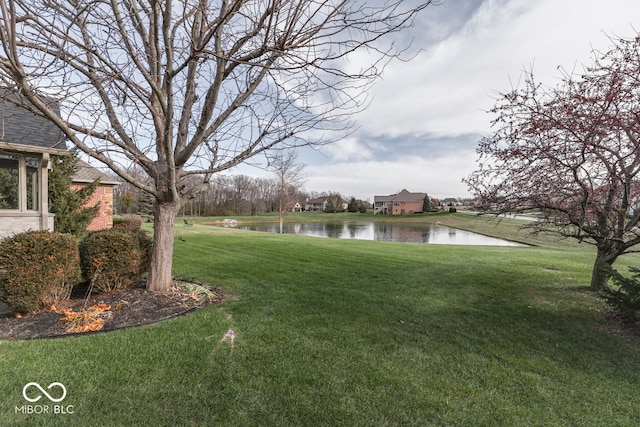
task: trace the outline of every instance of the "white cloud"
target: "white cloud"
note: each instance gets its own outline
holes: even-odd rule
[[[321,149],[325,157],[302,158],[308,178],[306,188],[310,191],[337,191],[347,196],[369,199],[378,194],[391,194],[403,188],[413,191],[427,192],[434,197],[467,196],[467,187],[460,181],[475,169],[475,149],[480,138],[490,132],[491,115],[484,112],[493,106],[496,93],[507,91],[518,84],[524,70],[532,66],[537,81],[553,86],[561,75],[558,66],[571,71],[591,62],[593,49],[604,50],[610,46],[607,36],[635,36],[633,27],[640,28],[640,0],[536,0],[448,0],[444,6],[428,7],[414,29],[415,47],[425,49],[411,62],[394,62],[386,69],[381,80],[369,92],[374,98],[370,108],[355,117],[360,128],[348,138]],[[366,55],[354,55],[352,65],[358,69],[357,61],[367,61]]]
[[[368,199],[372,201],[374,195],[386,195],[395,193],[403,188],[415,192],[426,192],[433,197],[441,198],[450,197],[463,197],[468,195],[466,184],[461,183],[461,178],[470,174],[475,168],[475,150],[468,150],[454,153],[436,159],[422,156],[405,156],[392,161],[374,160],[355,162],[333,162],[323,165],[307,166],[306,170],[308,178],[305,187],[308,191],[338,191],[346,197],[353,196],[364,200]]]
[[[559,75],[558,66],[571,70],[575,65],[589,61],[591,46],[606,49],[608,40],[604,32],[617,32],[627,36],[633,34],[630,19],[640,15],[640,3],[635,0],[611,0],[606,4],[593,0],[541,0],[534,2],[527,0],[500,1],[487,0],[461,30],[438,44],[426,47],[425,51],[409,63],[393,63],[385,72],[383,81],[373,88],[374,101],[369,110],[359,116],[359,122],[369,133],[395,136],[406,134],[458,135],[468,133],[483,133],[488,131],[491,117],[483,112],[492,106],[494,92],[510,90],[510,79],[516,84],[523,70],[535,63],[534,70],[539,80],[552,85]]]
[[[320,151],[330,157],[334,161],[344,162],[345,161],[354,161],[371,159],[374,155],[373,150],[364,142],[356,138],[349,137],[341,140],[337,143],[333,143],[322,147]]]

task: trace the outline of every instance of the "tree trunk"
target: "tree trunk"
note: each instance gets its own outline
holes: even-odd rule
[[[600,291],[606,284],[608,280],[609,276],[602,268],[602,264],[595,262],[592,273],[590,288],[591,291]]]
[[[610,274],[607,268],[611,267],[617,258],[617,256],[607,254],[605,250],[598,248],[595,262],[593,267],[590,288],[591,291],[600,291],[607,284]]]
[[[171,288],[172,282],[172,264],[174,244],[175,222],[180,207],[179,203],[165,202],[156,202],[154,205],[154,236],[150,268],[147,283],[147,290],[152,291],[165,291]]]

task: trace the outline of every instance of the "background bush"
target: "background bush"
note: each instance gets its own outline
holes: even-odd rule
[[[131,214],[124,214],[115,225],[116,228],[127,228],[131,229],[136,230],[141,228],[143,222],[143,218],[139,215]]]
[[[16,313],[29,313],[69,298],[72,289],[80,280],[80,267],[77,241],[72,236],[63,234],[43,231],[35,232],[31,231],[18,234],[0,241],[0,298]]]
[[[80,257],[83,276],[88,281],[93,283],[93,287],[99,291],[106,292],[127,287],[140,280],[148,269],[150,263],[151,241],[144,231],[137,229],[131,229],[127,227],[119,227],[107,230],[103,230],[92,233],[83,239],[80,245]]]

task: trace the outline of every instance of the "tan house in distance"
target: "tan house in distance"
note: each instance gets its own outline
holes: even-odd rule
[[[413,193],[404,189],[398,193],[387,196],[374,196],[374,214],[397,215],[406,215],[424,212],[424,203],[425,197],[428,197],[427,193]]]
[[[324,196],[312,199],[308,199],[305,203],[305,207],[304,210],[307,212],[322,212],[326,211],[329,207],[331,202],[329,196]],[[346,210],[348,206],[347,202],[341,199],[339,202],[341,210]]]

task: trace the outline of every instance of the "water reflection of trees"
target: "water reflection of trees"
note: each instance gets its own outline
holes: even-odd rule
[[[346,225],[350,238],[352,239],[356,238],[358,235],[359,230],[361,230],[362,226],[354,223],[349,223]]]
[[[332,238],[355,239],[383,241],[423,243],[456,244],[470,244],[481,245],[485,244],[502,245],[511,243],[497,239],[436,224],[413,225],[376,222],[361,222],[327,223],[307,223],[285,224],[285,232],[311,236],[316,236]],[[240,228],[276,232],[277,226],[269,225],[250,226]]]
[[[331,238],[339,238],[342,236],[343,232],[343,225],[342,223],[336,224],[338,223],[325,223],[323,229],[324,235]]]
[[[394,224],[388,223],[375,223],[374,234],[374,240],[383,241],[412,242],[418,242],[427,243],[430,241],[431,233],[430,227],[411,227],[406,225],[398,224],[394,227]]]

